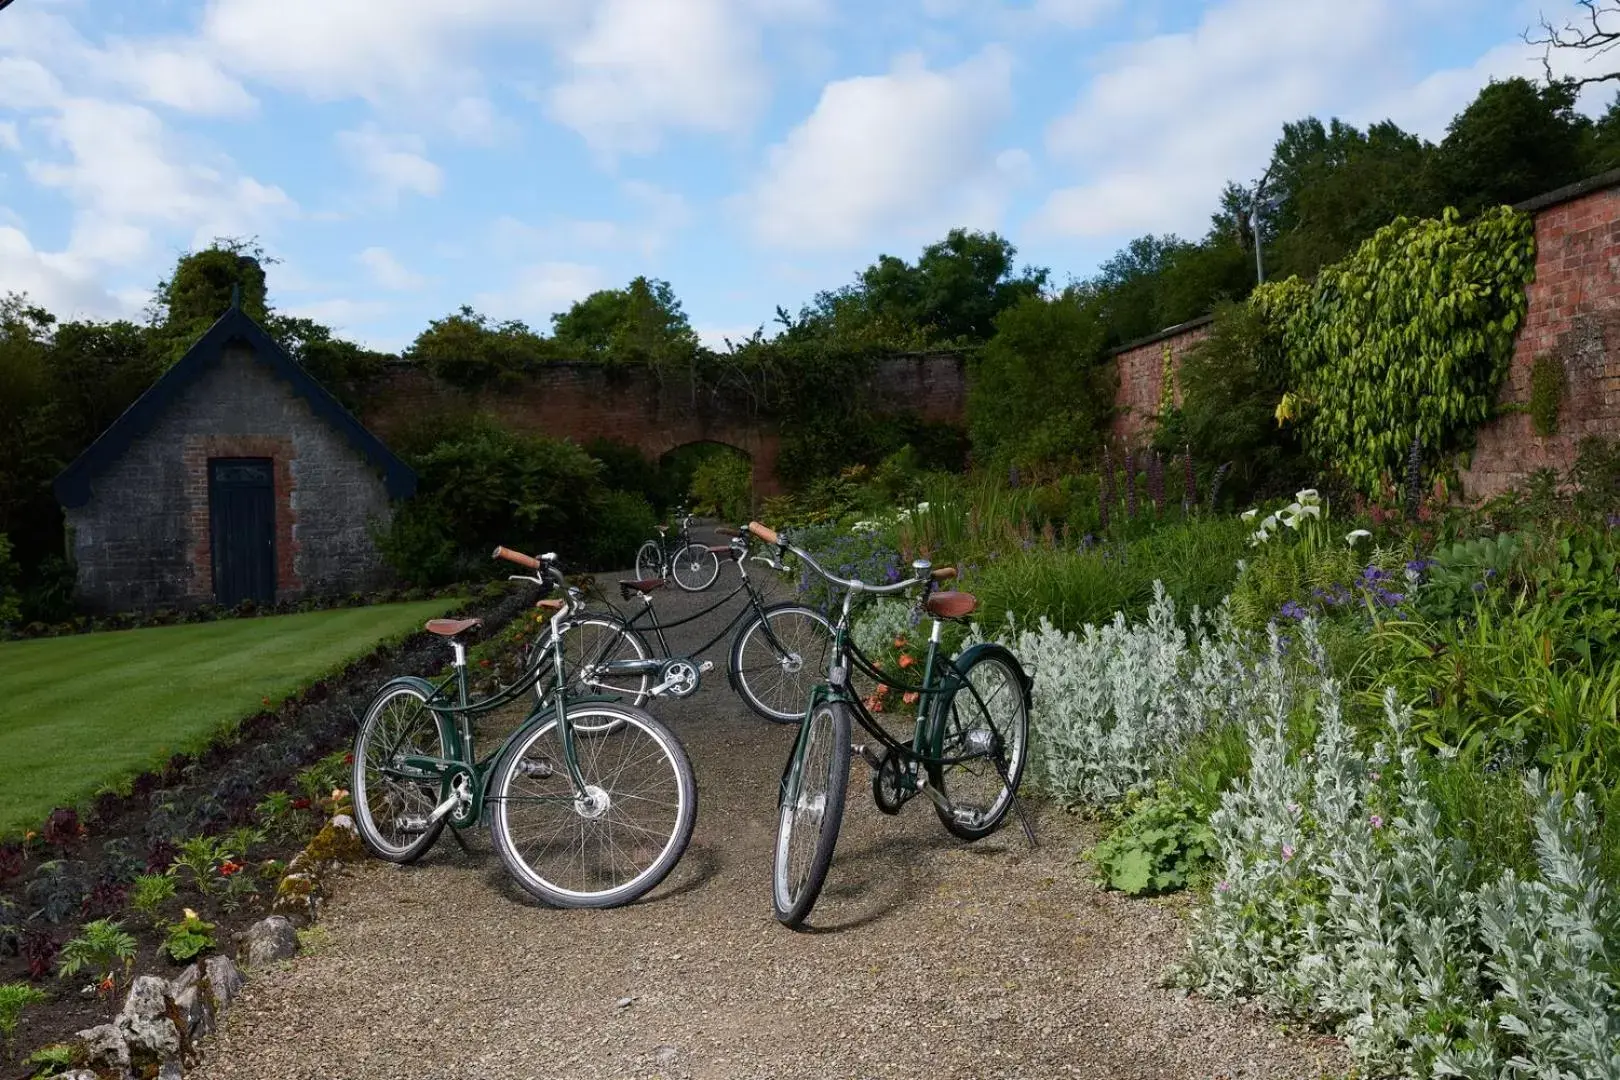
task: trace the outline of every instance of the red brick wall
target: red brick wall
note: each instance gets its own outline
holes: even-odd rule
[[[204,604],[214,599],[212,563],[208,459],[234,457],[269,458],[273,461],[277,570],[276,593],[278,598],[299,593],[303,587],[296,569],[297,540],[296,533],[297,518],[293,464],[296,452],[291,438],[268,436],[194,436],[186,436],[182,453],[186,507],[187,547],[192,574],[187,596]]]
[[[1553,355],[1565,367],[1566,393],[1560,408],[1558,432],[1545,438],[1536,434],[1527,413],[1508,413],[1482,427],[1469,468],[1463,473],[1464,495],[1470,499],[1490,498],[1539,468],[1565,469],[1573,462],[1578,441],[1588,434],[1620,436],[1620,370],[1612,357],[1620,344],[1620,188],[1608,188],[1548,208],[1536,213],[1536,276],[1528,289],[1529,307],[1500,401],[1507,406],[1529,402],[1532,365],[1538,355]]]
[[[1174,369],[1178,371],[1184,354],[1209,334],[1209,320],[1197,320],[1180,332],[1153,339],[1115,354],[1112,361],[1119,379],[1115,402],[1117,411],[1111,426],[1110,437],[1114,443],[1126,446],[1140,445],[1149,439],[1152,424],[1158,414],[1162,396],[1165,352],[1170,352]],[[1171,392],[1176,404],[1180,405],[1180,389],[1178,384]]]

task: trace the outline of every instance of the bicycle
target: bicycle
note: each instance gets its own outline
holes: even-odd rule
[[[957,576],[954,568],[933,569],[927,560],[913,561],[914,578],[882,587],[836,577],[785,538],[755,521],[748,530],[783,554],[790,552],[832,585],[845,590],[826,681],[812,689],[805,721],[782,773],[772,874],[773,907],[776,918],[791,928],[802,928],[824,885],[841,825],[851,757],[859,754],[872,770],[872,794],[879,811],[894,816],[916,795],[926,795],[947,831],[966,842],[980,839],[1000,828],[1010,808],[1016,807],[1030,845],[1036,844],[1033,828],[1017,796],[1027,754],[1031,681],[1012,652],[997,643],[979,643],[954,658],[941,655],[942,628],[945,621],[966,619],[976,609],[976,599],[964,592],[935,592],[936,585]],[[857,595],[891,595],[920,587],[920,609],[933,619],[921,684],[906,684],[881,671],[850,639],[851,612]],[[910,742],[902,742],[880,727],[850,683],[852,669],[899,691],[918,694],[916,721]],[[883,750],[851,744],[852,717]]]
[[[473,743],[472,719],[526,696],[546,665],[531,663],[517,681],[479,700],[470,700],[464,634],[482,624],[480,619],[434,619],[425,628],[446,639],[452,652],[452,672],[438,683],[410,675],[387,681],[369,706],[356,737],[351,786],[357,829],[368,850],[382,859],[403,864],[422,858],[449,824],[456,832],[487,821],[500,859],[521,888],[534,897],[560,907],[612,907],[631,902],[657,885],[679,861],[691,838],[696,812],[696,784],[681,741],[655,718],[634,706],[554,692],[542,699],[492,753],[479,758]],[[563,618],[584,606],[579,591],[568,588],[551,553],[535,558],[499,547],[493,555],[535,571],[512,579],[540,584],[543,592],[536,606]],[[564,661],[559,644],[550,658],[560,688]],[[545,598],[553,588],[562,588],[565,600]],[[547,846],[554,841],[564,849],[554,855]],[[645,811],[647,821],[630,820]]]
[[[692,519],[683,508],[676,511],[680,526],[674,538],[668,536],[669,526],[657,525],[658,538],[646,541],[638,550],[634,566],[639,580],[673,579],[681,589],[691,592],[702,591],[714,582],[719,572],[719,553],[711,547],[692,541],[690,534]]]
[[[618,693],[639,707],[652,697],[686,698],[698,690],[702,675],[713,669],[713,661],[695,659],[736,629],[728,655],[727,681],[756,714],[780,724],[800,721],[810,682],[825,664],[833,639],[831,622],[816,609],[794,601],[769,604],[747,572],[748,544],[743,531],[723,528],[717,531],[731,540],[718,548],[738,568],[739,582],[732,591],[695,613],[666,623],[658,618],[652,595],[665,585],[664,579],[621,580],[618,584],[625,603],[640,599],[643,607],[628,617],[611,607],[609,612],[586,612],[553,621],[539,648],[542,654],[554,647],[552,638],[572,637],[567,652],[578,659],[566,678],[582,690]],[[748,598],[724,628],[699,647],[678,655],[671,648],[665,632],[709,615],[744,592]],[[649,631],[655,636],[656,652],[647,639]],[[770,559],[757,559],[778,568]]]

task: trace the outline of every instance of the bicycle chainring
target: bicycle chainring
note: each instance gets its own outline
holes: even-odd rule
[[[685,698],[696,692],[700,684],[701,674],[698,666],[691,661],[683,658],[677,658],[666,662],[659,670],[659,684],[667,686],[663,693],[675,698]]]
[[[872,793],[877,809],[890,816],[896,816],[912,795],[906,791],[899,757],[891,750],[885,749],[872,778]]]

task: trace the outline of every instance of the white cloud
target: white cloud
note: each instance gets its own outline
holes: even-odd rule
[[[743,129],[755,119],[769,92],[769,78],[759,56],[759,22],[733,0],[600,0],[588,30],[560,50],[570,76],[550,94],[550,115],[578,132],[595,148],[603,152],[655,150],[666,127],[719,134]]]
[[[289,305],[281,310],[296,317],[306,318],[330,327],[341,336],[352,337],[354,328],[375,320],[391,311],[389,304],[379,301],[360,301],[338,298]]]
[[[13,109],[36,109],[47,108],[60,100],[64,93],[61,82],[38,61],[16,56],[0,56],[0,99]]]
[[[916,55],[902,57],[890,74],[847,79],[826,85],[814,112],[769,152],[765,172],[737,203],[758,239],[772,247],[806,249],[846,249],[869,242],[876,233],[902,233],[910,237],[937,231],[944,224],[995,225],[1012,182],[1027,168],[1027,156],[1014,152],[997,155],[989,144],[996,128],[1011,109],[1011,59],[994,46],[955,68],[933,72]]]
[[[238,81],[225,74],[216,61],[191,45],[169,46],[157,43],[118,42],[92,62],[101,64],[120,82],[132,89],[142,100],[201,115],[230,116],[251,113],[258,103]]]
[[[17,126],[14,122],[6,121],[0,121],[0,149],[16,151],[21,150],[21,142]]]
[[[535,327],[547,327],[550,315],[566,310],[575,302],[605,287],[604,277],[600,269],[594,266],[567,262],[547,262],[527,266],[519,271],[510,287],[496,292],[484,292],[475,296],[473,303],[477,309],[497,319],[520,319]]]
[[[425,142],[418,136],[384,134],[371,125],[357,130],[339,132],[336,137],[337,145],[373,185],[372,192],[380,202],[392,204],[401,194],[410,193],[428,197],[436,196],[442,188],[443,176],[441,168],[425,156]]]
[[[1233,0],[1208,9],[1195,29],[1132,43],[1109,55],[1072,110],[1049,126],[1047,143],[1052,156],[1076,163],[1081,182],[1053,193],[1034,221],[1037,231],[1078,236],[1114,236],[1149,230],[1202,235],[1224,182],[1261,172],[1283,123],[1317,111],[1353,117],[1378,95],[1411,84],[1404,53],[1390,43],[1417,31],[1415,9],[1399,0],[1367,0],[1350,6],[1334,0]]]
[[[1093,25],[1122,6],[1121,0],[1035,0],[1030,10],[1037,21],[1056,24],[1068,29],[1084,29]]]
[[[619,190],[633,210],[625,219],[568,219],[541,225],[531,225],[509,216],[498,218],[491,228],[492,249],[509,257],[532,257],[536,251],[552,253],[584,250],[632,253],[644,259],[653,259],[661,253],[676,234],[690,225],[693,215],[684,197],[644,181],[631,180],[620,183]]]
[[[383,288],[399,291],[409,291],[419,289],[426,284],[426,278],[407,269],[387,248],[374,246],[362,250],[356,257],[356,261],[368,270],[375,282]]]
[[[130,315],[139,308],[139,304],[126,303],[107,291],[97,279],[96,267],[79,257],[66,253],[52,253],[36,250],[25,233],[15,227],[0,224],[0,279],[6,290],[25,292],[32,301],[48,309],[62,319],[119,317]]]

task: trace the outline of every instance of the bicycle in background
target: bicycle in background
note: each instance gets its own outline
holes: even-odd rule
[[[677,508],[676,517],[679,525],[672,537],[668,525],[655,526],[659,537],[647,540],[638,550],[634,566],[638,580],[671,579],[684,591],[697,592],[708,588],[718,576],[721,554],[725,549],[725,545],[711,546],[695,543],[691,537],[692,518],[684,508]]]

